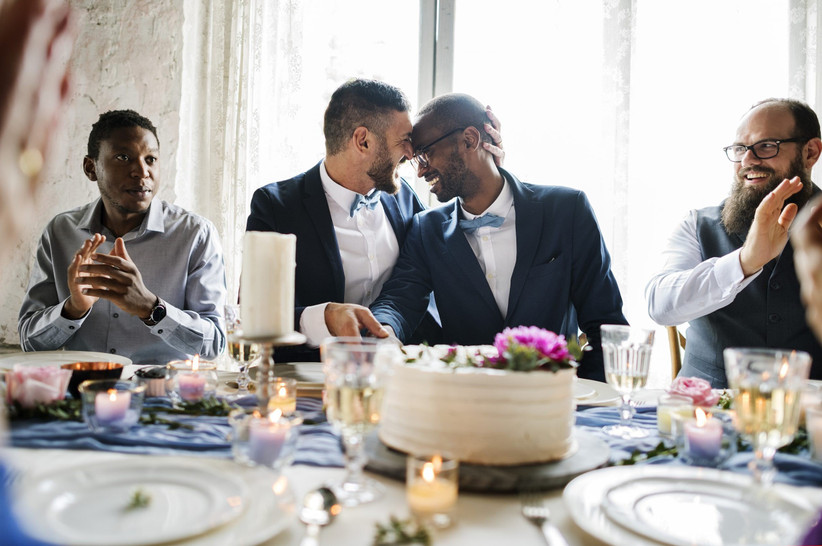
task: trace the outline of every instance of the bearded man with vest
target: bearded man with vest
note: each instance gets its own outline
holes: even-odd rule
[[[683,366],[680,375],[708,379],[714,388],[727,388],[722,351],[733,346],[795,349],[809,352],[813,358],[811,378],[822,379],[822,348],[806,322],[788,231],[799,209],[820,190],[811,180],[811,170],[822,152],[819,121],[813,110],[805,103],[790,99],[768,99],[755,104],[742,118],[733,144],[724,149],[734,167],[734,181],[730,196],[718,206],[691,211],[670,238],[664,251],[665,265],[647,284],[646,296],[650,318],[664,326],[689,323]]]

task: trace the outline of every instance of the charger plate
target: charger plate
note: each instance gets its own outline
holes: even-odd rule
[[[605,465],[609,459],[609,448],[607,443],[581,428],[574,428],[574,436],[577,446],[574,452],[562,460],[545,463],[506,466],[496,465],[477,465],[461,463],[459,473],[459,487],[461,491],[506,493],[516,492],[525,489],[534,490],[546,490],[560,488],[579,475]],[[365,448],[369,458],[366,469],[404,482],[406,476],[406,453],[389,448],[381,442],[376,430],[366,435]]]
[[[15,364],[21,364],[25,366],[51,366],[58,367],[63,364],[78,362],[111,362],[120,363],[126,366],[133,364],[130,358],[119,355],[107,353],[84,351],[70,351],[43,351],[7,353],[0,355],[0,369],[12,369]]]
[[[640,465],[601,469],[576,478],[564,489],[563,498],[575,523],[595,537],[612,543],[642,545],[663,543],[676,546],[698,544],[707,546],[730,544],[794,544],[816,515],[816,510],[800,496],[788,497],[780,485],[765,491],[753,489],[751,476],[699,467],[662,465]]]

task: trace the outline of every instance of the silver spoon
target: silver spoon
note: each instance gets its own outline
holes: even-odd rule
[[[299,546],[319,546],[318,540],[320,527],[329,524],[340,511],[341,507],[333,491],[326,487],[321,487],[306,494],[303,500],[303,505],[299,513],[299,519],[307,525],[306,533]]]

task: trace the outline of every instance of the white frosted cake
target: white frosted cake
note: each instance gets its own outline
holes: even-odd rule
[[[421,358],[414,362],[396,366],[388,386],[383,403],[379,437],[386,446],[408,453],[426,453],[445,452],[466,463],[496,465],[510,465],[543,462],[561,459],[576,449],[573,436],[575,401],[573,394],[575,369],[563,369],[557,372],[538,370],[526,372],[469,367],[450,367],[440,360]],[[481,349],[494,351],[493,347]]]

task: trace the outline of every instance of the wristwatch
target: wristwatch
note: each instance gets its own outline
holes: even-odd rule
[[[153,326],[160,322],[166,315],[166,308],[164,304],[158,296],[157,299],[148,317],[141,320],[148,326]]]

